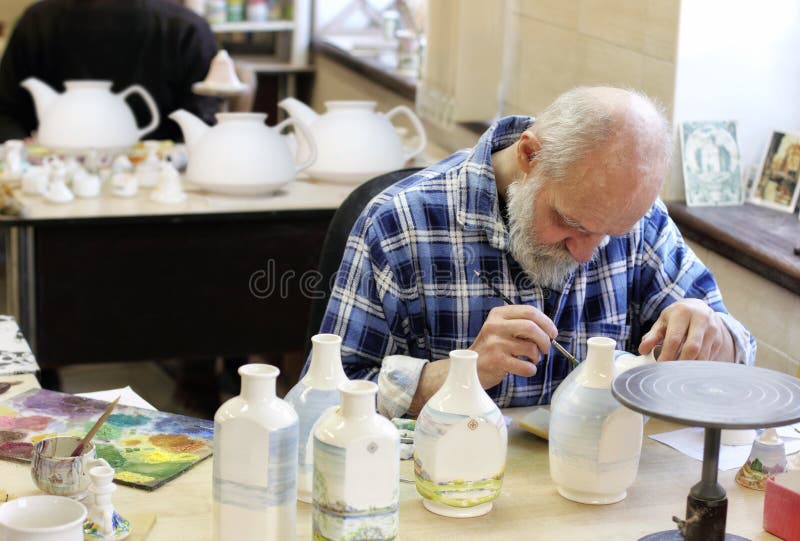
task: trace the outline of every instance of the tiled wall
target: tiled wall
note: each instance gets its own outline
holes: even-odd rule
[[[539,111],[560,93],[576,85],[610,84],[638,88],[657,98],[670,110],[673,104],[680,1],[674,0],[512,0],[512,34],[517,42],[512,44],[514,70],[506,97],[507,113],[531,114]]]
[[[800,297],[733,262],[707,249],[690,242],[692,248],[714,274],[721,290],[725,304],[730,313],[743,323],[757,339],[758,345],[756,365],[785,372],[796,375],[800,366]]]

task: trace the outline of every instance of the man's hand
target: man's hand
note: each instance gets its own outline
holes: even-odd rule
[[[530,377],[536,374],[536,365],[542,353],[550,350],[551,338],[555,338],[558,332],[552,320],[535,307],[524,305],[510,305],[495,308],[491,310],[478,335],[469,349],[478,352],[478,373],[481,384],[484,388],[489,388],[499,383],[509,372],[518,376]],[[529,360],[520,360],[522,356]]]
[[[682,299],[664,309],[650,331],[645,334],[639,347],[639,354],[648,354],[657,344],[662,343],[662,350],[657,361],[680,360],[712,360],[733,361],[735,353],[733,339],[719,314],[701,299]]]
[[[551,337],[555,338],[558,332],[552,320],[539,310],[528,305],[509,305],[492,309],[473,343],[468,349],[478,352],[478,376],[483,388],[487,389],[499,383],[508,372],[521,376],[530,377],[536,374],[536,363],[542,352],[549,351]],[[449,358],[425,364],[421,374],[416,391],[408,410],[410,415],[417,415],[427,401],[443,384],[449,368]],[[524,356],[528,361],[518,359]]]

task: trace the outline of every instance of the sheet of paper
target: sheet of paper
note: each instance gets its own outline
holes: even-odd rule
[[[698,461],[702,461],[704,444],[704,429],[699,427],[690,427],[660,434],[650,435],[650,438],[665,444]],[[720,445],[719,470],[724,471],[740,467],[746,462],[751,449],[751,445],[734,446]],[[792,438],[784,438],[785,446],[787,455],[800,451],[800,438]],[[784,427],[793,431],[792,427]],[[799,437],[800,433],[795,432]]]
[[[129,385],[123,388],[83,393],[76,393],[80,396],[110,402],[121,396],[119,404],[157,411],[156,408],[146,401],[134,391]]]

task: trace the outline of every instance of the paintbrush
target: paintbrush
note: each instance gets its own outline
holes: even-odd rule
[[[121,397],[121,396],[109,404],[109,405],[97,421],[92,427],[87,434],[75,448],[70,456],[75,457],[80,456],[80,455],[85,447],[92,439],[111,413],[118,403]]]
[[[513,302],[488,280],[483,277],[479,271],[475,270],[475,275],[482,281],[499,297],[508,305],[513,305],[516,303]],[[551,344],[568,359],[572,362],[574,366],[578,366],[580,362],[554,339],[551,339]]]

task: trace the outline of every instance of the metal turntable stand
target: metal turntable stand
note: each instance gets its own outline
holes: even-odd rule
[[[646,415],[686,425],[705,427],[704,450],[701,481],[691,488],[687,500],[686,519],[675,519],[679,530],[669,530],[644,536],[640,541],[684,540],[689,541],[733,541],[746,539],[725,532],[727,501],[725,489],[717,482],[721,429],[764,428],[787,425],[800,421],[800,379],[776,371],[729,363],[706,361],[676,361],[648,364],[631,369],[619,375],[612,383],[612,393],[624,406]]]

